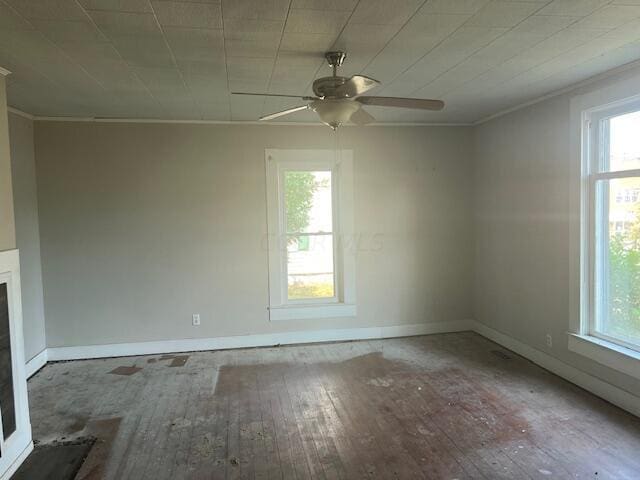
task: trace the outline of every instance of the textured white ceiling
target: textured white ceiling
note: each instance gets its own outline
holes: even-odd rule
[[[349,53],[342,75],[362,73],[384,82],[371,94],[444,99],[447,105],[442,113],[369,107],[370,113],[385,122],[470,122],[640,58],[640,0],[209,0],[187,1],[147,0],[0,0],[0,65],[14,72],[8,78],[9,105],[36,115],[219,120],[255,120],[261,115],[302,103],[298,101],[230,96],[230,90],[309,95],[312,79],[331,74],[322,54],[328,49],[343,49]],[[312,112],[301,112],[281,120],[307,121],[316,119]]]

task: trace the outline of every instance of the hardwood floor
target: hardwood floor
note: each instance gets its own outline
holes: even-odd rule
[[[45,443],[92,435],[99,438],[77,479],[329,479],[392,478],[415,479],[640,479],[640,420],[570,384],[476,334],[467,332],[398,339],[197,353],[186,355],[146,356],[49,364],[28,382],[34,438]]]

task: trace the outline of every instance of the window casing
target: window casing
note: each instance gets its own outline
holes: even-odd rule
[[[265,151],[266,163],[269,270],[269,316],[271,320],[288,320],[353,316],[356,314],[355,301],[355,260],[348,241],[353,235],[352,152],[347,150],[274,150]]]
[[[586,181],[584,192],[586,208],[583,216],[586,247],[583,251],[583,270],[587,277],[585,297],[579,333],[635,351],[640,351],[640,206],[637,201],[640,183],[640,102],[636,101],[586,112],[583,127],[583,153],[582,158]]]

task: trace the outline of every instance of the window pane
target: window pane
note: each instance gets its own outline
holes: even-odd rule
[[[287,269],[288,277],[287,281],[288,299],[330,298],[334,296],[334,280],[333,235],[299,235],[289,237],[287,248]]]
[[[0,409],[2,413],[2,424],[4,437],[5,441],[10,435],[16,431],[15,402],[13,385],[11,344],[10,335],[10,326],[8,296],[8,290],[6,282],[0,285],[0,394]]]
[[[285,185],[285,208],[287,233],[305,233],[332,232],[332,216],[331,171],[286,171],[284,175]]]
[[[597,208],[596,221],[596,262],[595,309],[596,317],[595,328],[597,332],[622,340],[628,343],[640,345],[640,197],[640,177],[625,178],[599,181],[596,187]]]
[[[640,137],[637,132],[640,132],[640,112],[634,112],[614,117],[605,121],[605,136],[608,123],[609,137],[609,166],[604,165],[604,170],[619,171],[623,170],[640,169]]]

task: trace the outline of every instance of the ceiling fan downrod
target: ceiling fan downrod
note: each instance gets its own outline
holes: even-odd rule
[[[334,77],[337,76],[337,68],[342,65],[346,58],[346,53],[341,51],[331,51],[325,53],[325,57],[328,63],[332,68]]]

